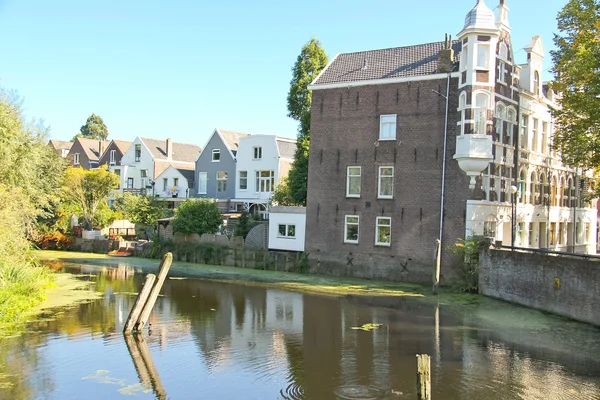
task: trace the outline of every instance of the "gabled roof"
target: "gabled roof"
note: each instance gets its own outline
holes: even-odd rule
[[[438,64],[438,54],[444,47],[444,42],[438,42],[402,47],[338,54],[313,82],[310,86],[315,86],[338,83],[372,80],[418,76],[439,73]],[[461,49],[461,41],[452,41],[452,47],[455,53],[454,63],[458,63],[458,55]]]
[[[279,157],[289,159],[294,159],[295,155],[296,147],[296,140],[292,139],[282,138],[277,138],[276,141],[279,152]]]
[[[170,167],[172,166],[179,170],[189,170],[194,171],[195,167],[195,164],[176,162],[165,160],[156,160],[154,164],[154,176],[157,177]]]
[[[126,152],[129,148],[132,143],[132,142],[120,140],[114,140],[111,142],[115,143],[115,144],[122,154],[125,154]]]
[[[194,180],[195,176],[195,172],[194,170],[190,170],[177,168],[178,171],[187,179],[189,183],[193,185]]]
[[[51,139],[50,141],[49,139],[49,144],[56,150],[61,150],[63,149],[70,150],[73,144],[73,142]]]
[[[173,146],[172,159],[169,161],[194,163],[201,151],[200,145],[189,144],[174,142],[172,142]],[[152,154],[155,160],[168,160],[166,150],[166,140],[160,140],[148,138],[139,138],[142,140]]]
[[[103,151],[108,146],[110,142],[108,140],[102,141],[94,139],[90,139],[81,137],[79,137],[75,140],[80,142],[81,146],[87,157],[91,161],[95,160],[99,160],[101,156],[100,149],[100,143],[103,142]]]
[[[244,137],[250,136],[250,134],[231,131],[226,130],[218,128],[215,129],[220,135],[223,141],[230,150],[234,156],[238,149],[239,144],[239,140]]]

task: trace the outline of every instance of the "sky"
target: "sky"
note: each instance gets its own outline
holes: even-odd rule
[[[477,0],[384,1],[334,0],[222,0],[218,1],[196,0],[0,0],[0,87],[17,92],[22,99],[26,120],[42,120],[52,139],[70,140],[93,112],[100,115],[108,127],[110,139],[132,140],[138,136],[204,145],[216,127],[253,134],[274,134],[287,137],[296,137],[297,123],[287,116],[287,97],[292,67],[304,44],[313,37],[318,38],[331,60],[335,54],[443,41],[446,33],[455,37],[463,27],[465,16]],[[568,0],[507,0],[515,57],[520,64],[525,62],[524,48],[534,35],[541,35],[546,52],[544,80],[550,80],[552,38],[556,28],[556,15]],[[500,0],[484,0],[492,10]]]

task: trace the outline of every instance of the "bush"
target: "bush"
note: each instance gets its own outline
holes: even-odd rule
[[[459,271],[459,285],[458,289],[463,292],[472,293],[478,293],[479,252],[483,244],[482,238],[473,237],[469,237],[465,239],[459,239],[455,245],[449,247],[449,250],[460,257],[462,261]]]
[[[175,218],[173,222],[174,231],[186,234],[191,234],[196,233],[201,236],[203,233],[213,234],[218,231],[219,226],[223,224],[223,218],[219,209],[215,201],[204,199],[188,199],[181,203],[175,210]]]

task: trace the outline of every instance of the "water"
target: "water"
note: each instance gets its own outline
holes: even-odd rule
[[[135,265],[120,263],[114,266],[68,265],[63,269],[95,282],[95,289],[103,293],[102,299],[49,313],[47,318],[29,324],[27,333],[19,337],[0,340],[0,399],[105,399],[124,398],[155,399],[416,399],[416,353],[431,354],[433,399],[453,400],[458,399],[600,399],[600,329],[491,300],[476,306],[440,306],[408,298],[331,298],[235,284],[188,279],[167,279],[142,340],[125,340],[121,331],[144,275],[134,273]],[[351,329],[372,323],[382,325],[370,331]]]

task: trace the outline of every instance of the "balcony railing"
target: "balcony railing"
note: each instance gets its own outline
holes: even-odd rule
[[[125,193],[131,193],[135,195],[145,195],[147,194],[147,190],[145,189],[138,189],[128,188],[124,188],[123,191]]]

